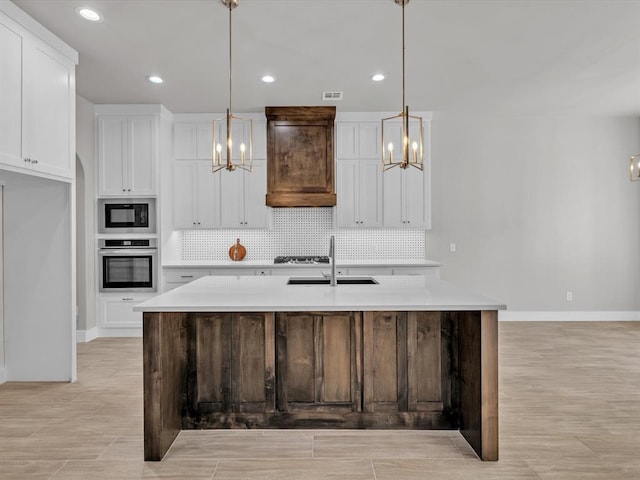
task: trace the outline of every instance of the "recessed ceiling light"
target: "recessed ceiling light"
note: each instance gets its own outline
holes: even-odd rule
[[[164,79],[159,76],[155,75],[149,75],[151,76],[147,76],[148,81],[149,81],[156,84],[160,84],[164,83]]]
[[[76,13],[85,19],[94,22],[98,22],[102,21],[103,17],[98,11],[85,7],[76,7]]]
[[[262,82],[267,83],[273,83],[275,80],[276,79],[272,76],[270,75],[266,75],[262,77]]]
[[[385,78],[386,77],[382,74],[379,73],[374,75],[370,78],[375,82],[379,82],[384,80]]]

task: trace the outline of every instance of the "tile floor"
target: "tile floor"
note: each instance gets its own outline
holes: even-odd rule
[[[346,479],[363,480],[474,479],[485,480],[552,479],[640,479],[640,322],[601,323],[597,322],[500,323],[500,462],[481,462],[456,431],[357,431],[319,430],[183,431],[162,462],[143,462],[142,436],[141,339],[100,339],[78,346],[79,379],[77,383],[22,384],[11,383],[0,386],[0,479],[96,479],[309,480]]]

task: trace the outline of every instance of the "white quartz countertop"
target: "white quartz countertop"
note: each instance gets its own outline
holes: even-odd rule
[[[330,264],[274,264],[272,260],[245,260],[241,261],[224,260],[220,261],[184,261],[163,263],[162,268],[253,268],[296,268],[300,267],[309,268],[329,268]],[[387,267],[439,267],[443,264],[432,260],[410,259],[359,260],[352,259],[336,259],[336,266],[340,268],[359,267],[374,267],[378,266]]]
[[[373,276],[380,283],[376,285],[340,285],[333,287],[326,285],[287,285],[288,276],[207,276],[157,296],[135,306],[133,311],[150,312],[216,312],[273,311],[426,311],[502,310],[507,308],[504,304],[438,279],[426,279],[422,276],[397,275],[393,276]]]

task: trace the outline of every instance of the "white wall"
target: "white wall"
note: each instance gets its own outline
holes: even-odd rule
[[[0,384],[6,381],[5,361],[4,344],[4,286],[3,282],[4,280],[4,269],[3,260],[4,256],[3,237],[4,239],[3,230],[3,210],[4,212],[3,203],[2,171],[0,173]]]
[[[472,117],[450,114],[435,114],[432,125],[433,191],[432,230],[426,234],[426,256],[443,262],[442,278],[464,285],[504,302],[513,310],[592,310],[597,311],[640,310],[640,185],[629,181],[627,157],[640,152],[640,119],[595,117],[559,118]],[[573,291],[573,302],[566,301],[566,291]],[[452,241],[458,246],[455,254],[448,251]]]
[[[75,250],[72,234],[73,229],[74,184],[49,180],[38,177],[4,172],[3,176],[4,186],[4,290],[5,356],[7,379],[15,381],[75,381],[75,331],[72,305],[75,300],[73,276],[73,254]]]
[[[82,97],[76,95],[76,155],[77,211],[77,285],[78,311],[77,330],[82,331],[91,331],[96,325],[96,245],[95,241],[96,225],[96,187],[95,130],[95,122],[94,105]]]

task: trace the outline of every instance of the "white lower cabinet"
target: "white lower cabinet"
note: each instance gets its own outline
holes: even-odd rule
[[[209,268],[167,268],[163,269],[164,283],[164,291],[168,291],[207,275],[211,275],[211,272]]]
[[[98,303],[99,312],[98,325],[101,331],[101,336],[110,336],[110,331],[113,336],[120,336],[125,329],[142,329],[142,312],[133,312],[133,306],[155,296],[157,294],[130,294],[124,293],[120,295],[110,294],[107,295],[103,294],[99,296]]]

